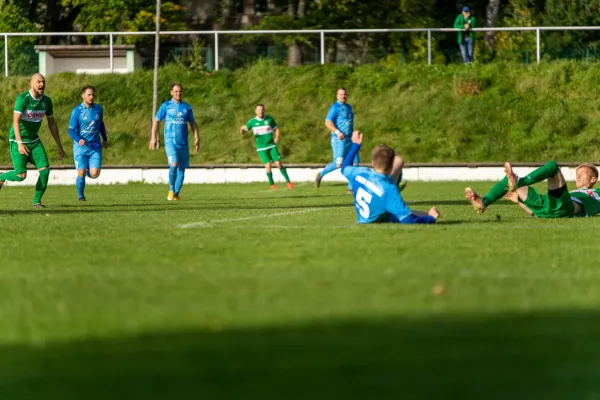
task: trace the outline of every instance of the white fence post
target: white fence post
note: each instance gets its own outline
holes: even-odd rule
[[[5,77],[8,77],[9,75],[9,70],[8,51],[8,36],[6,33],[4,36],[4,41],[5,61]]]
[[[113,44],[113,36],[112,32],[109,36],[109,48],[110,68],[110,72],[113,73],[114,71],[114,63]]]
[[[321,31],[320,34],[320,57],[321,65],[324,65],[325,63],[325,35],[324,31]]]
[[[432,58],[431,39],[431,30],[427,30],[427,40],[428,58],[428,65],[431,65],[432,63]]]
[[[219,41],[218,32],[214,31],[214,53],[215,51],[214,58],[214,70],[217,71],[219,70]]]
[[[541,49],[540,40],[540,28],[536,29],[536,50],[537,64],[540,64],[541,54],[541,52],[540,47]]]

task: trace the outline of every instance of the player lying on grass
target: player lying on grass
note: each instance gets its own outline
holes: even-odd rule
[[[484,197],[480,197],[477,193],[470,188],[465,188],[465,195],[477,212],[482,213],[489,206],[501,198],[505,197],[519,205],[526,213],[542,218],[590,217],[600,213],[600,189],[592,189],[598,179],[598,169],[592,164],[582,164],[576,168],[576,190],[568,191],[565,179],[555,161],[551,161],[522,178],[519,178],[514,172],[511,164],[507,162],[504,167],[506,176],[499,182],[495,184],[492,188]],[[548,193],[544,195],[539,194],[531,185],[544,181],[547,180],[548,188]]]
[[[372,152],[372,168],[352,166],[353,161],[361,146],[363,138],[363,134],[355,130],[352,134],[352,146],[341,167],[342,173],[350,182],[355,200],[355,207],[358,217],[358,223],[389,222],[407,224],[422,224],[435,223],[440,214],[436,207],[432,207],[428,213],[410,210],[401,197],[398,183],[401,176],[403,161],[401,157],[395,155],[395,151],[387,146],[382,145],[374,148]]]
[[[257,104],[255,108],[256,117],[252,118],[244,125],[240,129],[240,134],[243,135],[251,129],[255,137],[256,150],[261,160],[265,166],[266,173],[271,189],[276,189],[277,187],[273,179],[271,163],[273,162],[285,179],[288,188],[293,189],[294,187],[287,173],[286,169],[282,164],[280,154],[277,147],[280,137],[280,131],[273,117],[265,114],[265,106],[262,104]]]

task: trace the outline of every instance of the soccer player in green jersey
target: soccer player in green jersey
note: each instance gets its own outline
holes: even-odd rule
[[[27,164],[31,163],[39,170],[39,176],[33,201],[33,208],[46,208],[40,201],[47,187],[50,172],[47,154],[38,134],[44,117],[46,116],[49,128],[58,148],[58,156],[60,161],[64,156],[64,151],[60,139],[57,126],[53,117],[53,105],[51,99],[44,95],[45,87],[45,77],[36,72],[31,78],[29,91],[22,93],[17,97],[13,115],[13,123],[9,135],[11,157],[13,162],[14,170],[0,174],[0,189],[5,181],[12,181],[21,182],[27,177]]]
[[[265,114],[265,106],[262,104],[257,104],[255,110],[256,117],[253,118],[240,128],[240,134],[244,135],[247,131],[252,130],[255,138],[256,149],[260,158],[265,165],[266,172],[271,189],[278,188],[274,182],[271,167],[271,162],[274,162],[276,166],[286,180],[288,189],[293,189],[294,186],[290,180],[286,170],[282,165],[280,154],[277,148],[277,144],[280,138],[280,131],[273,117]]]
[[[479,213],[484,212],[487,207],[499,199],[504,197],[519,205],[526,213],[542,218],[590,217],[600,213],[600,189],[592,189],[598,179],[598,169],[592,164],[582,164],[576,168],[576,185],[577,189],[569,192],[564,177],[555,161],[551,161],[522,178],[519,178],[514,172],[511,164],[507,162],[504,167],[506,176],[500,182],[496,183],[484,197],[480,197],[477,193],[470,188],[465,188],[465,196]],[[545,180],[548,184],[548,193],[544,195],[539,194],[531,185]]]

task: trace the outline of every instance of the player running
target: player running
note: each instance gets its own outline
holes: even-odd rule
[[[13,115],[13,124],[10,129],[9,137],[11,158],[13,163],[14,170],[0,174],[0,189],[6,181],[22,182],[27,176],[27,164],[31,163],[39,170],[39,177],[37,181],[33,203],[33,208],[43,208],[47,207],[40,202],[47,188],[50,172],[47,154],[39,136],[39,131],[44,116],[46,116],[51,134],[57,146],[59,160],[63,160],[64,152],[56,123],[53,116],[53,105],[51,99],[44,95],[45,89],[45,77],[37,73],[31,76],[29,91],[22,93],[17,97]]]
[[[325,125],[331,133],[331,145],[333,152],[333,162],[325,166],[323,170],[318,173],[315,178],[315,187],[319,188],[323,177],[329,173],[341,167],[342,163],[345,159],[352,146],[351,136],[354,128],[354,113],[351,105],[347,103],[347,91],[343,88],[338,88],[336,95],[337,101],[331,105],[326,117]],[[359,165],[359,158],[357,154],[353,160],[355,165]],[[348,191],[352,192],[352,186],[349,181],[348,187]]]
[[[401,158],[395,155],[395,151],[387,146],[378,146],[373,149],[371,163],[373,168],[351,166],[352,161],[359,151],[363,138],[362,132],[354,131],[351,138],[353,143],[341,167],[342,173],[349,181],[352,188],[355,201],[355,209],[358,216],[358,223],[364,223],[387,222],[407,224],[428,224],[435,223],[440,215],[436,207],[432,207],[428,213],[410,210],[401,197],[398,183],[403,162]]]
[[[256,149],[261,160],[265,166],[266,173],[271,189],[276,189],[277,187],[273,179],[272,168],[271,163],[274,162],[276,167],[278,168],[285,179],[289,189],[293,189],[294,185],[290,180],[286,170],[281,163],[281,157],[277,147],[280,137],[280,131],[273,117],[265,114],[265,106],[262,104],[257,104],[255,110],[256,117],[252,118],[244,125],[240,129],[240,134],[243,135],[251,129],[255,137],[255,141]]]
[[[526,213],[542,218],[592,217],[600,212],[600,189],[592,189],[598,179],[598,169],[592,164],[582,164],[576,168],[576,190],[568,191],[566,181],[556,162],[551,161],[522,178],[519,178],[514,172],[511,164],[507,162],[504,167],[506,176],[499,182],[495,184],[492,188],[483,198],[470,188],[465,188],[465,195],[478,213],[483,213],[491,204],[504,197],[519,205]],[[547,180],[548,190],[547,194],[541,195],[531,185],[544,181]]]
[[[102,164],[102,146],[100,140],[100,135],[102,138],[103,146],[106,148],[108,144],[107,134],[103,118],[103,107],[94,103],[95,97],[95,87],[87,85],[81,91],[83,102],[72,110],[68,133],[73,140],[73,150],[75,166],[78,174],[76,181],[76,185],[79,201],[85,202],[86,200],[84,193],[86,182],[86,175],[92,179],[96,179],[100,175]]]
[[[183,183],[185,175],[185,169],[189,167],[188,123],[190,124],[194,135],[195,151],[198,152],[200,143],[198,128],[193,115],[192,107],[187,103],[182,100],[182,85],[174,82],[171,86],[171,92],[173,98],[163,103],[157,113],[152,126],[152,134],[149,146],[151,150],[158,148],[157,132],[160,121],[165,120],[164,129],[164,142],[169,165],[169,180],[170,188],[168,194],[167,200],[172,201],[176,201],[180,200],[180,193]]]

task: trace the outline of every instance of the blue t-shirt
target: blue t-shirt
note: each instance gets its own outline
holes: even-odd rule
[[[94,103],[91,107],[87,108],[83,102],[72,110],[69,126],[69,131],[73,131],[75,135],[85,140],[88,148],[96,150],[101,149],[101,144],[100,137],[101,133],[104,129],[103,114],[103,107]],[[78,142],[77,141],[74,137],[74,142]]]
[[[164,129],[164,141],[165,145],[170,144],[180,146],[188,146],[188,123],[195,123],[192,108],[188,103],[182,101],[178,103],[172,99],[163,103],[157,113],[155,118],[159,121],[165,120]]]
[[[351,105],[347,104],[348,103],[343,104],[337,101],[331,105],[325,119],[332,122],[338,130],[339,130],[347,137],[351,136],[354,129],[353,128],[354,116],[353,111]],[[335,135],[335,132],[332,132],[332,135]]]

